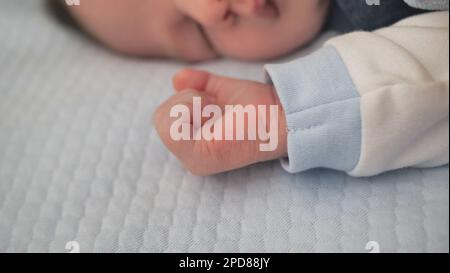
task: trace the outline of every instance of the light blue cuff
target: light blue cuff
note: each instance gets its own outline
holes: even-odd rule
[[[448,10],[449,8],[449,1],[447,0],[404,0],[406,3],[412,7],[421,9],[430,10]]]
[[[288,159],[281,161],[287,171],[294,173],[314,168],[329,168],[349,172],[355,168],[360,158],[362,137],[361,127],[360,96],[341,57],[335,48],[331,46],[327,46],[313,54],[290,63],[265,66],[267,73],[275,87],[286,114],[288,130]]]

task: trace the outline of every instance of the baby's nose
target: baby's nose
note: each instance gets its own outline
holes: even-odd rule
[[[195,3],[198,3],[198,5],[192,6],[191,5],[189,9],[191,10],[190,15],[200,23],[204,26],[208,27],[213,26],[222,22],[226,16],[226,15],[230,9],[231,5],[230,4],[232,0],[203,0]],[[183,0],[187,2],[190,0]]]

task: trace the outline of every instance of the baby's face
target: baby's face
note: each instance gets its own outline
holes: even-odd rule
[[[314,38],[320,30],[327,14],[329,0],[90,0],[81,2],[81,6],[76,6],[69,8],[75,17],[93,36],[114,49],[130,54],[148,56],[158,56],[178,58],[191,61],[207,60],[219,56],[228,56],[243,59],[268,59],[290,52]]]

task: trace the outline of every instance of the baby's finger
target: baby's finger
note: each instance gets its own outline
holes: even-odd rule
[[[201,126],[207,121],[202,116],[199,123],[194,119],[194,108],[201,109],[199,106],[203,107],[211,103],[206,94],[204,93],[193,90],[187,90],[173,96],[160,106],[156,111],[153,118],[155,127],[157,131],[164,143],[172,153],[173,153],[183,162],[189,161],[189,158],[193,156],[194,150],[194,135],[197,130],[201,130]],[[202,103],[194,106],[194,99],[196,99],[196,103]]]
[[[200,91],[204,91],[210,73],[203,71],[191,69],[185,69],[176,74],[173,79],[173,85],[176,91],[179,92],[183,91],[187,89],[192,89]]]
[[[155,128],[166,146],[178,157],[192,152],[192,142],[187,140],[185,141],[175,140],[171,131],[172,129],[172,125],[176,122],[180,123],[190,129],[190,134],[185,138],[189,138],[192,136],[193,126],[193,115],[192,117],[193,101],[193,97],[202,97],[202,94],[196,91],[186,91],[173,96],[160,106],[158,108],[155,112],[153,118]],[[184,107],[188,111],[184,117],[175,112],[176,108]]]
[[[182,91],[186,89],[193,89],[208,93],[213,96],[216,96],[220,93],[226,93],[243,91],[256,88],[260,85],[262,86],[263,84],[245,80],[242,80],[225,77],[220,76],[203,71],[191,69],[185,69],[177,74],[174,78],[174,86],[177,91]]]

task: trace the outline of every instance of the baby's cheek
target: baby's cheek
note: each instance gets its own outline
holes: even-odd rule
[[[123,8],[119,5],[104,8],[103,6],[91,4],[91,5],[86,4],[79,7],[70,8],[70,11],[76,20],[82,27],[87,32],[96,40],[109,48],[121,53],[125,54],[143,56],[153,56],[160,55],[162,52],[158,43],[154,42],[150,39],[152,37],[151,30],[146,27],[147,22],[135,19],[132,12],[128,14],[123,14]]]
[[[158,40],[153,37],[154,36],[150,31],[145,29],[140,26],[134,27],[118,27],[116,31],[111,32],[105,29],[98,37],[103,40],[104,44],[113,49],[121,53],[136,56],[150,57],[159,56],[163,56],[167,52],[165,52],[162,44]]]
[[[196,61],[202,61],[214,59],[218,57],[217,55],[210,46],[203,35],[198,28],[197,25],[191,22],[186,22],[186,23],[179,25],[173,27],[166,30],[167,34],[166,49],[169,53],[170,57],[175,57],[187,61],[195,62]]]

